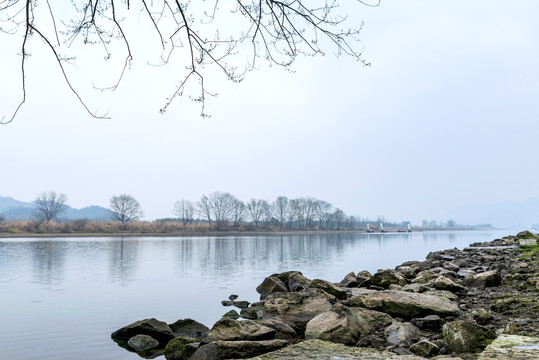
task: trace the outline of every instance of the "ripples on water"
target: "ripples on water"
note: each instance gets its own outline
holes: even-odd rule
[[[2,323],[0,330],[2,359],[55,359],[138,359],[137,355],[120,348],[110,340],[110,333],[120,327],[143,318],[154,317],[170,323],[180,318],[191,317],[210,326],[229,309],[221,306],[219,302],[235,292],[243,300],[254,301],[259,300],[255,288],[269,274],[297,269],[310,278],[321,278],[337,283],[350,271],[368,270],[374,272],[380,268],[391,268],[407,260],[423,260],[429,251],[441,250],[455,247],[462,248],[473,242],[486,241],[509,234],[508,231],[463,232],[368,234],[345,234],[294,236],[160,238],[110,238],[0,239],[0,307]]]

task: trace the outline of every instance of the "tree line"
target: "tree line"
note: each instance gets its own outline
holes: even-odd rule
[[[226,192],[214,192],[208,195],[203,195],[197,203],[184,199],[175,202],[172,212],[178,221],[180,221],[186,226],[191,223],[203,221],[209,224],[210,228],[217,230],[235,229],[240,230],[247,228],[256,230],[270,228],[305,230],[344,230],[355,226],[356,220],[353,216],[348,216],[345,212],[326,201],[308,197],[303,197],[290,199],[285,196],[279,196],[272,202],[262,199],[251,199],[245,202]]]

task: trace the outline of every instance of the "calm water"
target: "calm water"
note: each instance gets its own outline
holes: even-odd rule
[[[110,332],[136,320],[152,317],[171,323],[178,319],[190,317],[210,326],[231,308],[221,307],[220,302],[233,293],[240,295],[239,300],[257,301],[259,297],[254,288],[269,274],[290,270],[301,270],[305,276],[338,282],[350,271],[358,272],[365,269],[374,272],[380,268],[392,268],[406,260],[423,260],[428,252],[456,247],[460,249],[473,242],[490,240],[512,233],[506,231],[439,232],[382,234],[344,234],[312,236],[145,238],[110,238],[0,239],[0,358],[5,359],[115,359],[140,359],[137,355],[120,348],[110,340]]]

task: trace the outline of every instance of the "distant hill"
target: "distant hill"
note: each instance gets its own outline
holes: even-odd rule
[[[7,221],[20,220],[30,220],[34,213],[35,206],[33,202],[24,202],[16,200],[11,197],[4,197],[0,196],[0,215],[3,215]],[[79,209],[68,207],[64,217],[67,220],[81,219],[85,218],[91,221],[96,220],[106,220],[110,219],[110,213],[106,208],[99,206],[90,206]]]

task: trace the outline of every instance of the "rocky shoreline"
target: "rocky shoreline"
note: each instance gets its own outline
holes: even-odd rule
[[[429,253],[425,261],[408,261],[392,269],[379,270],[374,275],[366,271],[347,274],[340,283],[335,284],[319,279],[307,279],[298,271],[269,275],[257,288],[261,300],[251,304],[245,301],[238,301],[234,294],[221,303],[225,306],[236,306],[240,313],[232,309],[213,325],[211,329],[191,319],[183,319],[171,324],[152,319],[138,321],[114,332],[111,338],[121,346],[146,358],[153,358],[164,354],[167,360],[242,359],[330,359],[334,358],[357,359],[401,359],[416,360],[428,358],[437,359],[539,359],[539,260],[535,254],[527,258],[522,257],[521,243],[536,243],[536,235],[524,230],[515,236],[509,236],[484,243],[475,243],[462,250],[452,249]]]

